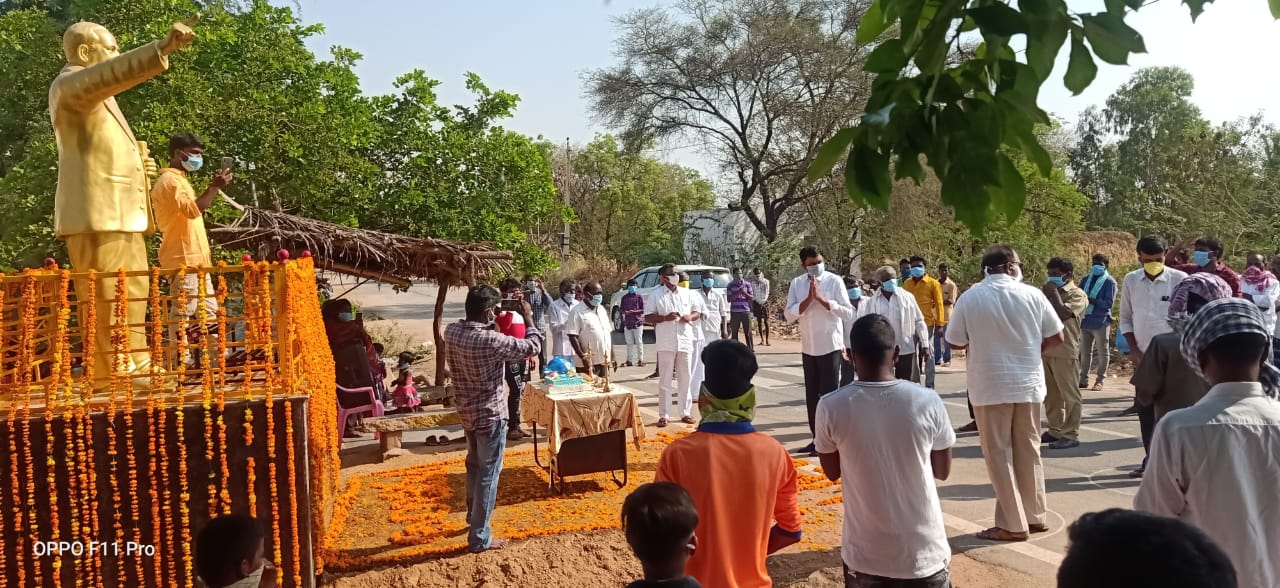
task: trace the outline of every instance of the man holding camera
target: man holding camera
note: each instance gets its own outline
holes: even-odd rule
[[[169,143],[169,166],[161,171],[151,191],[151,198],[157,226],[163,235],[158,254],[159,265],[167,268],[186,267],[189,271],[184,277],[181,287],[186,296],[186,307],[175,310],[175,314],[194,321],[203,297],[203,311],[208,319],[215,319],[217,306],[211,276],[205,274],[203,288],[195,268],[208,268],[212,266],[211,252],[202,216],[222,188],[229,184],[233,177],[229,158],[224,158],[224,165],[216,172],[205,191],[198,197],[188,177],[189,173],[199,171],[203,166],[204,143],[192,133],[182,132],[171,137]]]

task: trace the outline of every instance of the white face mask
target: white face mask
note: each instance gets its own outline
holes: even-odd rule
[[[256,588],[260,585],[261,577],[263,574],[266,567],[266,563],[265,559],[262,565],[248,576],[238,581],[226,586],[225,588]]]

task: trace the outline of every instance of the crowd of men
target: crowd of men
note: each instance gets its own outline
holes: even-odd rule
[[[813,453],[827,477],[842,484],[845,510],[842,551],[847,586],[949,586],[949,549],[935,480],[948,478],[957,433],[976,431],[996,499],[994,526],[976,534],[982,540],[1016,542],[1050,530],[1040,447],[1063,449],[1079,446],[1081,390],[1104,383],[1113,306],[1119,293],[1118,330],[1137,369],[1132,379],[1148,458],[1134,476],[1143,477],[1133,511],[1110,511],[1083,516],[1069,531],[1073,544],[1059,574],[1059,586],[1111,586],[1134,576],[1125,570],[1100,578],[1097,567],[1113,560],[1193,586],[1280,586],[1280,510],[1269,506],[1280,489],[1280,470],[1271,465],[1280,450],[1280,372],[1272,364],[1277,278],[1253,255],[1242,278],[1223,263],[1221,245],[1202,238],[1184,265],[1159,237],[1143,237],[1136,248],[1143,267],[1126,275],[1119,290],[1105,255],[1095,255],[1083,277],[1066,258],[1053,258],[1043,267],[1048,279],[1038,287],[1024,283],[1023,263],[1012,247],[992,246],[982,256],[983,279],[961,294],[943,266],[931,277],[921,256],[876,269],[866,282],[827,271],[820,251],[808,246],[798,254],[804,273],[791,282],[782,315],[798,325]],[[637,300],[633,283],[621,306],[627,331],[655,325],[660,426],[666,425],[675,399],[683,422],[698,424],[696,433],[671,443],[659,461],[655,484],[639,488],[624,505],[625,532],[646,572],[637,586],[769,586],[764,557],[802,537],[795,469],[781,444],[754,429],[756,360],[751,346],[731,339],[751,325],[741,317],[756,296],[741,276],[721,295],[708,275],[697,290],[685,288],[674,265],[660,268],[660,285]],[[478,285],[467,294],[467,319],[446,330],[447,351],[467,438],[467,498],[473,552],[502,547],[488,529],[509,421],[519,422],[502,387],[505,363],[540,355],[543,338],[527,296]],[[552,354],[572,353],[586,370],[610,369],[611,352],[599,284],[565,281],[548,311]],[[963,350],[973,423],[954,429],[934,385],[935,367],[950,364],[949,349]],[[519,338],[490,328],[502,312],[517,312],[528,327]],[[1162,549],[1116,539],[1159,529]],[[635,366],[644,361],[642,344],[626,358]]]

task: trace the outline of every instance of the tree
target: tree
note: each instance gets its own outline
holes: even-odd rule
[[[866,7],[864,1],[808,0],[684,0],[676,5],[677,16],[662,8],[640,9],[621,18],[617,46],[621,62],[614,67],[588,72],[585,80],[594,111],[608,126],[621,130],[622,141],[634,149],[655,139],[679,137],[702,143],[718,165],[737,185],[729,207],[745,212],[765,239],[773,242],[788,210],[830,186],[806,184],[805,172],[822,142],[859,112],[867,95],[867,80],[861,69],[867,46],[854,40],[854,30]]]
[[[1048,178],[1053,165],[1049,154],[1035,138],[1034,127],[1050,121],[1037,102],[1039,90],[1052,74],[1056,57],[1070,36],[1070,59],[1063,80],[1067,88],[1079,95],[1097,76],[1095,57],[1111,64],[1126,65],[1129,54],[1147,51],[1141,35],[1124,21],[1127,15],[1145,6],[1147,0],[1106,0],[1106,12],[1070,13],[1065,0],[1019,0],[1016,8],[1001,1],[937,0],[874,0],[859,24],[856,37],[859,43],[879,43],[867,59],[866,70],[876,74],[872,92],[859,125],[843,129],[827,142],[808,173],[813,181],[824,179],[842,155],[848,151],[844,170],[849,194],[856,202],[888,208],[893,177],[921,182],[925,176],[921,154],[942,182],[941,198],[972,231],[981,231],[997,211],[1016,217],[1025,205],[1026,185],[1006,151],[1020,152]],[[984,39],[973,57],[951,64],[944,59],[965,33]],[[1195,19],[1210,0],[1184,0]],[[1015,53],[1010,40],[1021,35],[1026,51]],[[1280,19],[1280,0],[1268,0],[1273,16]]]
[[[580,149],[562,149],[558,155],[569,158],[574,178],[564,196],[579,222],[574,228],[570,246],[573,253],[584,258],[603,258],[612,261],[619,270],[634,264],[655,264],[683,258],[684,212],[713,207],[714,199],[710,184],[695,171],[621,148],[613,136],[603,135]]]
[[[327,60],[318,59],[304,44],[324,28],[300,23],[291,9],[262,1],[205,3],[192,0],[27,0],[34,7],[0,14],[0,63],[9,84],[0,99],[0,198],[8,212],[0,220],[0,261],[16,267],[36,265],[49,256],[65,259],[61,244],[53,238],[51,214],[56,176],[56,155],[46,104],[49,81],[62,65],[61,32],[71,23],[85,19],[105,24],[126,49],[161,37],[171,24],[206,6],[194,44],[171,56],[169,71],[121,95],[120,104],[136,133],[164,163],[167,138],[177,131],[191,131],[205,139],[211,156],[232,155],[238,160],[237,179],[226,192],[244,202],[365,228],[470,241],[485,241],[515,249],[520,267],[539,270],[552,262],[539,250],[528,245],[523,232],[531,214],[558,214],[545,157],[532,139],[504,130],[495,122],[510,115],[519,99],[512,94],[488,90],[474,75],[466,81],[477,97],[476,105],[448,108],[434,103],[434,82],[418,71],[405,77],[399,94],[377,97],[362,95],[354,68],[361,55],[336,46]],[[207,214],[224,221],[235,213],[219,203]]]

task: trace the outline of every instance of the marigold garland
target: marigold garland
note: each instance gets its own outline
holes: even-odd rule
[[[22,372],[19,381],[24,389],[22,414],[23,434],[22,440],[23,458],[26,469],[26,486],[27,524],[19,528],[28,529],[32,537],[41,537],[39,519],[36,514],[36,490],[34,468],[34,460],[31,449],[30,432],[31,427],[32,375],[33,370],[31,349],[34,344],[34,335],[37,312],[36,275],[33,270],[28,269],[24,271],[23,297],[21,301],[22,317],[22,337],[26,343],[21,347],[23,360],[19,362]],[[33,558],[33,577],[35,585],[42,585],[43,576],[41,561]]]
[[[271,327],[270,323],[272,304],[270,281],[271,273],[266,271],[260,294],[259,336],[261,343],[260,347],[266,360],[265,373],[266,377],[265,420],[268,463],[268,483],[271,512],[272,538],[272,561],[278,562],[282,561],[282,553],[279,510],[278,506],[279,498],[276,443],[274,419],[274,398],[276,388],[279,384],[274,365],[274,347],[271,341]]]
[[[297,500],[297,479],[296,475],[292,402],[287,397],[284,402],[285,410],[287,473],[290,501],[290,531],[292,552],[291,567],[293,574],[294,586],[302,586],[301,565]]]
[[[175,416],[174,420],[178,453],[179,513],[174,524],[170,526],[171,536],[167,538],[170,554],[181,549],[182,571],[185,585],[191,585],[192,565],[191,540],[189,522],[189,483],[187,476],[184,400],[179,390],[178,400],[175,405]],[[177,275],[178,293],[176,305],[178,312],[177,360],[178,386],[185,382],[186,370],[187,337],[188,319],[186,311],[188,300],[185,285],[186,268],[179,268]],[[171,489],[172,484],[166,467],[164,498],[166,517],[173,522]],[[177,585],[176,574],[176,563],[172,557],[167,557],[170,585]]]
[[[89,270],[87,279],[83,284],[87,286],[87,292],[83,293],[77,291],[77,296],[84,308],[85,320],[82,337],[84,370],[82,428],[84,432],[81,436],[86,448],[82,462],[87,464],[85,475],[90,492],[85,493],[85,500],[89,518],[89,538],[100,537],[100,522],[98,510],[99,505],[95,450],[93,441],[94,429],[89,405],[94,397],[94,384],[97,348],[96,341],[98,290],[98,279],[96,270]],[[102,550],[95,550],[88,580],[91,585],[100,585],[102,570]],[[109,441],[109,447],[114,447],[114,436]],[[110,420],[108,420],[108,427],[110,431]],[[110,409],[106,414],[111,415]]]
[[[205,448],[205,461],[209,471],[206,494],[208,515],[211,520],[217,513],[217,476],[215,465],[212,402],[212,389],[214,385],[214,372],[209,362],[212,356],[211,339],[207,317],[208,307],[207,297],[211,294],[207,289],[208,274],[202,268],[198,273],[197,327],[202,338],[201,352],[202,366],[202,400]],[[223,338],[220,330],[217,338]],[[191,543],[185,540],[183,545]]]
[[[62,408],[61,388],[65,374],[69,378],[69,348],[66,330],[69,311],[67,300],[69,285],[69,272],[58,272],[57,301],[55,309],[55,342],[52,368],[45,396],[45,458],[47,487],[49,497],[50,531],[49,540],[57,542],[60,538],[59,510],[57,484],[57,471],[58,461],[54,459],[55,454],[66,456],[63,461],[74,460],[74,455],[70,455],[72,437],[69,416],[64,411],[63,422],[67,442],[60,453],[56,449],[56,441],[52,425],[56,410]],[[61,570],[63,558],[57,556],[51,563],[51,584],[56,588],[61,586]],[[71,518],[71,539],[77,539],[76,517]],[[76,556],[74,562],[78,569],[80,558]],[[68,480],[74,485],[74,479],[68,475]]]
[[[150,354],[153,360],[149,380],[150,384],[147,391],[146,412],[149,418],[148,437],[148,494],[151,516],[151,538],[158,552],[163,551],[160,488],[159,480],[162,476],[160,470],[159,455],[164,441],[162,428],[160,436],[156,434],[157,423],[162,422],[157,397],[163,385],[163,375],[156,368],[155,359],[163,356],[163,309],[161,301],[159,268],[153,267],[150,273],[148,304],[151,316]],[[152,580],[157,586],[162,585],[161,567],[158,558],[150,570]],[[137,560],[136,565],[140,583],[144,573],[141,562]],[[126,423],[131,423],[132,394],[129,394],[130,408],[126,416]],[[135,537],[141,537],[141,529],[135,526]],[[131,462],[130,466],[131,472],[134,466]]]
[[[227,449],[227,426],[224,418],[225,412],[226,365],[227,355],[226,337],[228,332],[227,327],[226,303],[228,291],[225,274],[219,272],[216,294],[218,307],[217,312],[217,321],[220,335],[217,340],[218,348],[217,420],[219,457],[219,492],[218,496],[219,512],[226,514],[231,512],[231,503],[229,482],[230,476]],[[225,271],[227,263],[219,261],[219,269]],[[210,501],[214,500],[211,494]]]
[[[13,460],[12,473],[9,477],[10,483],[10,496],[13,513],[13,523],[15,531],[24,529],[20,477],[20,470],[15,458],[20,455],[17,442],[17,435],[19,402],[14,401],[10,405],[7,423],[9,454]],[[15,565],[17,572],[16,585],[20,586],[24,585],[25,577],[24,554],[30,549],[27,545],[28,533],[16,533],[17,545],[15,549]],[[23,320],[19,325],[19,349],[24,350],[29,348],[28,326]],[[19,373],[17,380],[21,385],[23,375]],[[21,370],[23,366],[24,360],[20,359],[19,364]],[[28,354],[22,353],[23,359]]]
[[[126,271],[122,268],[117,272],[116,283],[116,322],[113,331],[116,336],[113,340],[113,354],[118,358],[116,362],[119,366],[116,371],[117,384],[112,386],[112,394],[120,388],[124,401],[123,411],[127,479],[130,502],[129,507],[130,515],[134,522],[133,529],[133,541],[143,544],[143,532],[138,522],[141,506],[141,497],[138,491],[137,464],[135,446],[133,378],[128,366],[136,368],[131,359],[131,345],[128,329],[127,316]],[[140,558],[134,558],[134,569],[140,583],[144,581],[145,567]],[[122,526],[118,520],[117,539],[122,538],[121,532]],[[113,467],[112,477],[114,480],[116,471]],[[148,482],[154,485],[154,476]],[[124,365],[127,360],[130,366]]]

